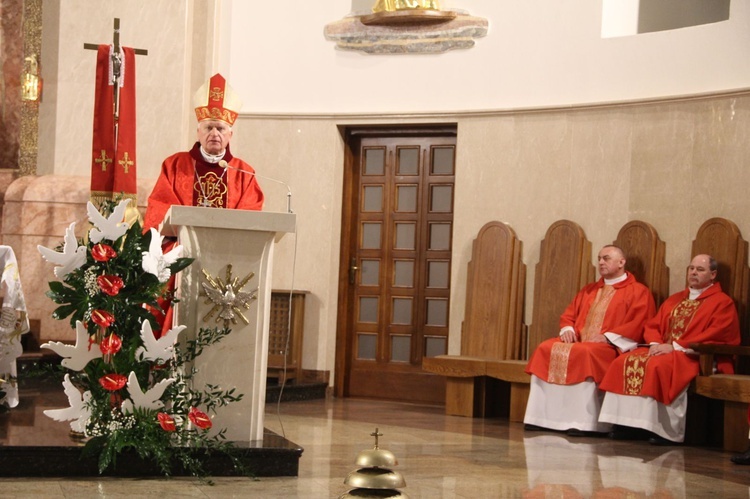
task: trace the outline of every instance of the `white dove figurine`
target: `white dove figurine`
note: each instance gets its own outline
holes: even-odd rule
[[[135,373],[131,371],[128,378],[127,386],[130,399],[123,400],[121,407],[123,414],[133,413],[135,409],[157,410],[163,408],[164,404],[160,399],[167,387],[173,383],[175,379],[171,378],[163,380],[144,393],[141,388]]]
[[[47,410],[43,411],[45,415],[57,421],[68,421],[73,420],[70,424],[72,430],[79,433],[85,433],[85,426],[91,414],[91,410],[89,406],[92,396],[91,392],[87,391],[82,394],[70,381],[69,374],[66,374],[63,382],[64,392],[67,396],[70,407],[62,409]]]
[[[45,247],[38,245],[37,248],[45,260],[58,266],[54,270],[54,275],[63,280],[66,275],[74,270],[79,268],[86,262],[86,246],[79,246],[75,233],[75,221],[66,230],[64,241],[63,252],[61,253]]]
[[[151,238],[148,251],[142,253],[142,266],[143,270],[156,276],[161,283],[165,283],[170,277],[171,273],[167,266],[172,264],[182,255],[183,245],[178,245],[164,255],[162,252],[162,244],[163,238],[156,229],[150,228]]]
[[[98,344],[89,344],[89,333],[81,322],[77,320],[76,325],[76,342],[75,346],[67,345],[60,342],[47,342],[39,347],[52,350],[60,356],[65,358],[61,362],[62,366],[75,371],[80,371],[85,368],[89,361],[102,357],[102,353]]]
[[[87,211],[90,221],[94,226],[89,233],[89,238],[92,243],[97,244],[103,239],[114,241],[118,239],[127,232],[128,226],[127,222],[124,222],[125,212],[127,207],[131,199],[123,199],[115,208],[110,216],[105,218],[90,201],[87,204]]]
[[[177,339],[178,334],[188,327],[183,325],[171,329],[159,339],[155,338],[152,328],[148,320],[144,320],[141,327],[141,337],[143,345],[136,350],[135,354],[135,358],[143,361],[149,361],[162,364],[166,362],[172,357],[174,350],[174,345]]]

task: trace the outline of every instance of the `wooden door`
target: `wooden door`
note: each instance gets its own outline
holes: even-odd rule
[[[336,392],[339,396],[366,397],[411,401],[444,403],[444,379],[421,370],[422,357],[446,353],[447,345],[456,142],[455,126],[426,129],[390,130],[351,130],[346,133],[347,154],[345,182],[337,344]]]

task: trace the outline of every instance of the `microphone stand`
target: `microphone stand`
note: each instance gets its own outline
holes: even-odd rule
[[[281,184],[287,188],[287,212],[292,215],[293,213],[291,206],[291,202],[292,194],[291,189],[288,184],[282,181],[267,176],[259,175],[255,172],[252,172],[231,166],[226,160],[223,159],[218,162],[218,166],[225,169],[230,169],[238,171],[242,173],[254,176],[263,179],[275,182]]]

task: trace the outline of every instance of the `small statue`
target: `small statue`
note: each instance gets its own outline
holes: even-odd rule
[[[427,10],[440,10],[439,1],[437,0],[378,0],[373,8],[373,13],[386,12],[392,12],[406,10],[414,10],[418,9]]]

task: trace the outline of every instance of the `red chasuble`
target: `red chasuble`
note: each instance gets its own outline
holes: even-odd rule
[[[149,198],[144,224],[144,231],[158,227],[171,205],[200,206],[208,206],[233,209],[256,210],[262,209],[264,197],[251,166],[238,158],[233,157],[228,146],[224,158],[232,168],[225,169],[217,165],[205,162],[200,152],[200,144],[196,143],[190,152],[182,152],[172,155],[163,162],[160,175]]]
[[[689,288],[669,297],[660,308],[658,314],[646,324],[644,338],[646,343],[677,343],[684,348],[689,348],[690,343],[708,343],[736,345],[740,343],[739,323],[736,308],[732,299],[722,291],[719,283],[715,283],[701,294],[696,300],[689,300]],[[699,374],[699,364],[697,356],[687,354],[676,350],[670,354],[648,357],[648,348],[640,348],[618,358],[612,365],[600,385],[600,389],[625,395],[649,396],[664,404],[670,404],[689,384],[693,378]],[[720,372],[732,372],[731,363],[718,365]]]
[[[583,288],[561,315],[560,327],[572,326],[578,336],[582,336],[612,332],[637,342],[641,342],[644,324],[654,314],[655,308],[653,298],[648,288],[638,282],[630,273],[625,280],[612,286],[605,286],[603,278]],[[588,341],[572,343],[564,343],[557,337],[542,342],[533,354],[526,368],[527,373],[532,374],[549,383],[568,385],[579,383],[588,379],[600,382],[609,366],[618,354],[616,348],[608,343],[595,343]]]

